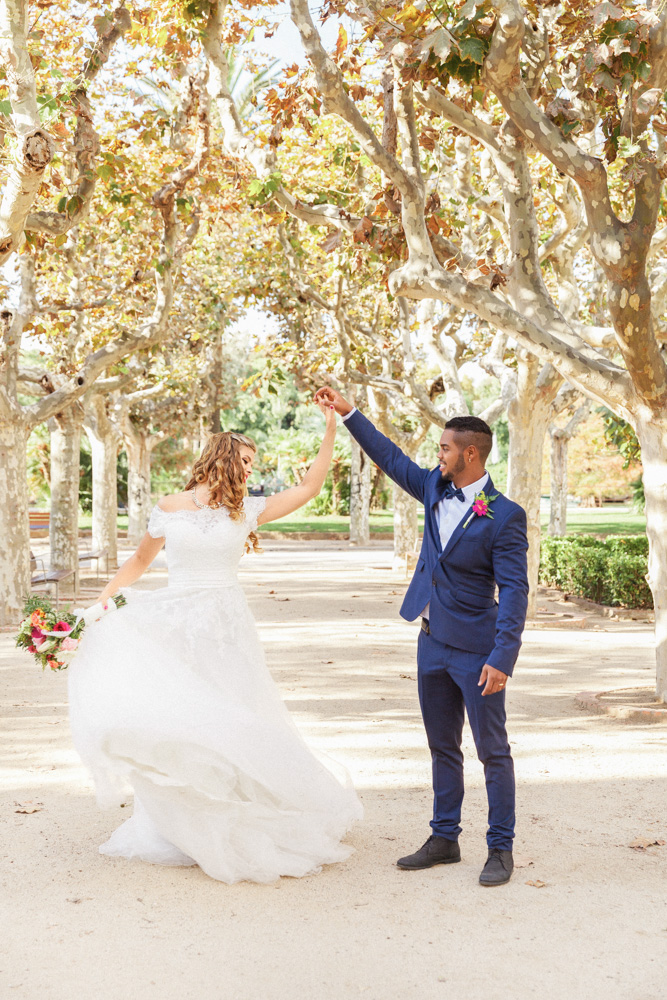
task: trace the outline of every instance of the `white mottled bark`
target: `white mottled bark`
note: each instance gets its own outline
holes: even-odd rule
[[[660,701],[667,702],[667,419],[659,420],[648,410],[640,415],[636,428],[642,451],[643,479],[646,501],[647,533],[649,541],[649,564],[648,581],[652,592],[655,612],[656,692]]]
[[[92,551],[108,550],[108,568],[116,568],[118,559],[117,530],[117,462],[119,434],[107,414],[107,401],[103,395],[95,393],[87,400],[84,426],[91,446],[92,468]]]
[[[558,537],[565,536],[567,528],[567,511],[568,479],[567,466],[569,442],[575,434],[580,424],[586,417],[590,411],[590,404],[587,400],[575,412],[565,427],[561,428],[553,426],[549,428],[551,440],[550,465],[550,475],[551,485],[549,534]]]
[[[151,498],[151,450],[148,443],[148,436],[135,430],[131,437],[124,433],[124,442],[128,460],[128,542],[133,545],[138,545],[146,531],[152,505]]]
[[[394,542],[392,565],[393,570],[407,571],[409,567],[409,556],[416,556],[418,544],[418,502],[394,483],[393,488],[393,501],[394,511],[393,520]]]
[[[50,564],[55,569],[73,570],[78,573],[78,533],[81,429],[83,420],[83,410],[80,404],[75,404],[51,421],[51,466],[50,471],[51,499],[49,533],[50,547]],[[73,591],[74,582],[71,578],[63,582],[62,591]]]
[[[0,0],[0,65],[5,72],[12,109],[11,119],[16,133],[12,151],[13,162],[5,183],[0,204],[0,265],[20,246],[26,219],[40,188],[44,173],[53,156],[53,144],[49,135],[41,126],[36,96],[35,76],[28,48],[28,0]]]
[[[550,536],[561,537],[565,536],[567,528],[567,506],[568,486],[567,459],[569,439],[557,430],[551,432],[550,471],[550,511],[549,532]]]
[[[355,439],[351,438],[350,504],[350,545],[368,545],[370,541],[370,524],[369,526],[372,463]]]
[[[551,413],[551,405],[556,395],[561,380],[555,371],[548,366],[544,370],[536,358],[526,355],[519,358],[517,377],[517,394],[508,407],[509,442],[507,495],[523,507],[527,514],[529,599],[528,604],[528,617],[534,617],[536,612],[537,590],[539,572],[541,527],[540,514],[541,481],[544,440]]]
[[[0,424],[0,520],[0,625],[16,624],[24,600],[30,593],[30,567],[29,560],[30,544],[26,471],[26,453],[28,430],[23,422],[1,419]]]

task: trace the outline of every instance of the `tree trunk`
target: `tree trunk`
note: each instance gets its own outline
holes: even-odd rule
[[[568,487],[567,458],[569,439],[561,430],[557,429],[551,432],[550,473],[550,511],[549,532],[550,536],[561,537],[565,536],[567,527],[567,503]]]
[[[401,570],[407,572],[409,568],[409,556],[415,556],[417,551],[418,535],[418,505],[417,501],[397,485],[393,483],[393,499],[394,511],[393,518],[394,544],[392,566],[392,570]]]
[[[648,582],[652,591],[655,613],[656,686],[657,698],[667,703],[667,418],[658,419],[652,414],[638,419],[636,428],[642,451],[643,479],[646,502],[647,534],[649,541],[649,563]]]
[[[53,569],[72,570],[78,574],[78,536],[80,465],[80,444],[83,419],[83,407],[77,402],[49,421],[51,436],[51,471],[50,562]],[[61,584],[63,592],[73,593],[75,589],[74,581],[70,578]]]
[[[368,545],[370,541],[370,529],[369,522],[371,491],[371,479],[372,463],[355,439],[351,437],[350,506],[350,545]]]
[[[23,421],[1,420],[0,425],[0,534],[0,625],[17,624],[24,601],[30,592],[30,543],[26,465],[26,454],[28,430]]]
[[[91,446],[92,466],[92,551],[107,550],[108,554],[106,570],[117,567],[118,561],[117,534],[117,459],[119,436],[117,431],[107,415],[107,399],[99,393],[93,393],[87,402],[84,426]]]
[[[124,440],[128,461],[128,542],[133,545],[138,545],[146,531],[152,505],[151,500],[151,451],[148,445],[148,436],[136,431],[131,441],[127,436]]]
[[[528,604],[528,617],[534,617],[537,609],[537,590],[539,573],[541,528],[540,515],[541,480],[544,440],[551,413],[551,404],[562,380],[549,365],[542,368],[541,363],[531,356],[524,354],[519,356],[517,375],[517,393],[508,407],[509,441],[508,470],[508,496],[523,507],[527,514],[529,595]]]

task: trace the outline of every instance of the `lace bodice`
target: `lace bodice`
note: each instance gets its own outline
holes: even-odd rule
[[[238,565],[245,549],[245,544],[248,534],[257,528],[257,520],[266,505],[265,497],[245,497],[244,502],[246,517],[241,521],[232,521],[226,508],[193,510],[164,511],[157,504],[152,511],[147,530],[153,538],[164,537],[169,574],[169,587],[211,587],[234,586],[237,582]]]

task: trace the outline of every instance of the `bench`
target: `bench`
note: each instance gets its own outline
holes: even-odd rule
[[[108,573],[108,549],[101,549],[94,552],[79,554],[79,564],[95,560],[96,564],[96,583],[99,583],[99,559],[105,559],[105,573]]]
[[[31,574],[37,569],[39,564],[41,564],[41,571],[35,575],[31,575],[31,587],[41,586],[51,584],[55,584],[55,607],[57,612],[59,604],[59,585],[69,578],[74,577],[74,581],[75,597],[78,590],[78,571],[63,569],[65,570],[47,569],[43,557],[36,557],[31,551],[30,556],[30,562]]]
[[[29,511],[29,521],[30,531],[36,531],[50,528],[49,527],[50,521],[50,511]]]

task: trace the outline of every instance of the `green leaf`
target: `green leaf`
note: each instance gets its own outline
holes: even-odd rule
[[[67,234],[59,234],[55,239],[53,244],[57,247],[61,247],[66,243],[67,239]]]
[[[475,37],[469,37],[460,42],[459,47],[462,58],[470,60],[478,64],[482,64],[486,53],[486,45],[483,40]]]
[[[62,196],[59,200],[57,204],[57,210],[60,214],[65,211],[67,203],[67,196]]]
[[[80,208],[82,204],[82,199],[78,195],[74,195],[73,197],[68,200],[66,205],[66,209],[68,216],[72,217]]]
[[[2,100],[0,103],[0,113],[8,116],[12,114],[12,106],[10,100]]]

